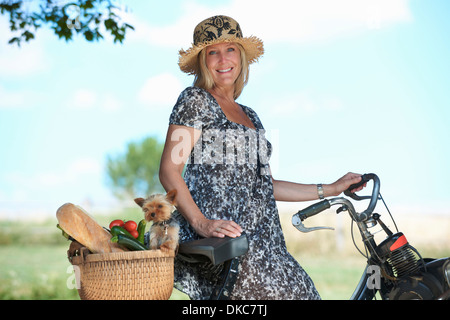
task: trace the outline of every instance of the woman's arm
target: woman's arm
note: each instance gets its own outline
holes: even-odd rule
[[[161,183],[166,190],[177,189],[177,209],[194,229],[200,235],[204,237],[222,237],[226,236],[233,237],[240,236],[242,229],[234,221],[220,220],[209,220],[202,214],[192,197],[182,176],[182,172],[192,150],[195,144],[200,137],[201,131],[190,127],[174,125],[170,125],[167,134],[164,149],[162,154],[159,175]]]
[[[273,179],[273,184],[275,200],[280,201],[290,201],[294,202],[299,201],[307,201],[319,199],[317,184],[303,184]],[[347,173],[346,175],[331,184],[323,184],[324,197],[337,196],[347,189],[353,184],[360,182],[361,178],[361,174]],[[360,191],[365,185],[352,191],[355,192]]]

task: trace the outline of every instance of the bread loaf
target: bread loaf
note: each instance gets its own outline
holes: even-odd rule
[[[111,234],[96,222],[85,210],[80,207],[70,203],[66,203],[57,210],[56,217],[61,228],[74,239],[89,249],[93,253],[101,253],[120,252],[125,251],[116,243],[110,242]]]

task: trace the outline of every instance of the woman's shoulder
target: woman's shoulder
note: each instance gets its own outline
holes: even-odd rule
[[[247,106],[240,103],[239,104],[244,111],[245,111],[252,114],[257,115],[255,111],[250,107]]]
[[[189,109],[202,110],[202,112],[214,112],[215,108],[215,100],[213,96],[206,90],[195,86],[191,86],[183,90],[178,98],[177,102],[175,107],[187,108]]]
[[[215,121],[216,115],[216,110],[214,104],[214,99],[209,92],[201,88],[192,86],[193,87],[188,87],[182,91],[172,111],[170,118],[170,124],[174,124],[190,126],[198,126],[199,123],[205,126]]]
[[[194,99],[201,98],[203,99],[210,98],[210,93],[206,90],[205,89],[194,86],[191,86],[186,88],[180,93],[179,100],[180,98],[185,99]]]
[[[239,104],[244,111],[251,120],[257,129],[262,129],[264,128],[260,119],[258,115],[252,108],[245,105],[239,103]]]

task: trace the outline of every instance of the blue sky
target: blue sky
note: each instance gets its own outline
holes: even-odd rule
[[[118,2],[129,9],[122,17],[135,27],[122,45],[113,43],[109,36],[99,43],[89,43],[79,37],[68,43],[59,40],[49,31],[42,29],[37,32],[37,39],[17,49],[6,44],[10,35],[6,18],[0,15],[0,160],[0,217],[19,217],[45,213],[53,214],[59,205],[68,202],[83,204],[88,200],[96,208],[113,208],[115,201],[106,183],[105,163],[107,155],[123,152],[127,143],[152,135],[164,142],[169,115],[179,93],[194,79],[182,73],[177,67],[178,49],[190,47],[193,29],[200,20],[215,14],[227,14],[239,21],[245,35],[256,35],[264,41],[266,53],[259,63],[251,66],[250,80],[238,102],[255,109],[259,115],[275,148],[271,165],[275,178],[306,183],[330,183],[349,171],[362,173],[375,172],[381,177],[383,195],[390,204],[402,210],[448,213],[446,202],[449,198],[450,128],[450,97],[448,93],[450,80],[450,44],[448,40],[450,4],[447,0],[382,1],[362,0],[280,1],[122,1]]]

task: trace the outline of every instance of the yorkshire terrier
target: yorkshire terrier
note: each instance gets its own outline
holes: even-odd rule
[[[156,194],[152,195],[146,199],[142,198],[137,198],[133,200],[141,207],[144,213],[146,221],[153,221],[153,224],[150,229],[150,249],[160,249],[163,251],[167,252],[171,250],[176,251],[179,239],[179,225],[177,221],[170,216],[175,209],[176,204],[175,199],[177,192],[175,189],[170,191],[166,195],[160,194]]]

